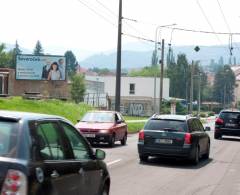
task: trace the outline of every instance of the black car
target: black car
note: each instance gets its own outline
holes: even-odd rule
[[[205,131],[210,129],[208,128],[204,129],[199,119],[193,117],[178,115],[153,115],[147,122],[144,127],[144,129],[139,132],[138,150],[140,161],[147,161],[149,156],[167,157],[182,158],[186,158],[190,160],[196,165],[201,157],[209,158],[210,148],[210,137]]]
[[[86,139],[80,134],[70,122],[63,118],[55,116],[28,113],[0,111],[0,186],[1,194],[5,195],[9,194],[34,195],[95,195],[105,195],[109,194],[110,183],[110,179],[106,164],[102,161],[105,157],[105,153],[100,150],[93,151]]]
[[[230,136],[240,136],[240,111],[233,111],[223,110],[225,111],[221,111],[218,118],[216,119],[215,123],[215,127],[214,138],[217,139],[223,138],[222,137],[223,135]]]

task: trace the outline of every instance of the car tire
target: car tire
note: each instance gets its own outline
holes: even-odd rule
[[[222,137],[223,136],[218,133],[214,133],[214,139],[221,139]]]
[[[193,157],[191,160],[192,164],[197,165],[199,162],[200,157],[200,153],[199,146],[196,146]]]
[[[105,184],[100,194],[101,195],[109,195],[109,187]]]
[[[127,141],[127,135],[126,133],[121,141],[121,145],[126,145]]]
[[[210,143],[208,141],[207,151],[203,156],[204,159],[209,159],[210,149]]]
[[[147,162],[148,160],[148,156],[146,155],[139,155],[140,162]]]
[[[115,143],[115,134],[113,134],[110,138],[109,142],[109,146],[112,147],[114,147]]]

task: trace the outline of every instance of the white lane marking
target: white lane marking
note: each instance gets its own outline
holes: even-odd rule
[[[116,163],[120,162],[122,159],[118,159],[107,163],[107,166],[109,166]]]

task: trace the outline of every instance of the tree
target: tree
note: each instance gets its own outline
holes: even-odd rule
[[[22,53],[22,51],[21,51],[18,43],[16,39],[15,47],[12,51],[12,58],[11,67],[16,68],[16,57],[17,55]]]
[[[72,78],[71,93],[71,95],[72,99],[76,102],[74,103],[79,103],[84,100],[85,87],[84,76],[85,75],[79,74],[78,75],[74,75]]]
[[[66,51],[65,53],[66,61],[66,66],[68,75],[70,78],[75,74],[76,70],[77,61],[75,56],[72,51],[68,50],[70,51]]]
[[[36,55],[44,55],[43,49],[41,44],[39,40],[38,40],[35,47],[33,54]]]
[[[229,65],[225,65],[224,67],[220,67],[216,73],[214,83],[213,90],[214,100],[223,104],[230,104],[234,99],[235,78],[235,76]]]
[[[157,52],[154,50],[152,54],[151,65],[152,67],[156,67],[158,65],[158,61]]]
[[[5,44],[1,43],[3,44],[0,44],[0,67],[4,68],[5,67],[11,67],[12,61],[12,51],[6,52],[5,49],[6,49]]]
[[[129,74],[129,76],[134,77],[140,76],[145,77],[149,77],[158,76],[159,78],[160,74],[160,71],[159,66],[153,66],[149,67],[147,66],[145,67],[140,70],[132,70]]]

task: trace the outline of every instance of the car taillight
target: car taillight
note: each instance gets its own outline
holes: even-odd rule
[[[144,141],[144,131],[142,129],[139,133],[139,141]]]
[[[215,122],[216,124],[221,125],[224,123],[223,119],[219,118],[217,118]]]
[[[186,133],[185,136],[184,140],[184,144],[191,144],[191,140],[192,142],[191,138],[192,138],[190,133]]]
[[[17,194],[26,195],[27,193],[27,180],[25,174],[20,171],[16,170],[15,170],[9,169],[11,170],[8,170],[7,174],[2,187],[1,195],[19,195]]]

